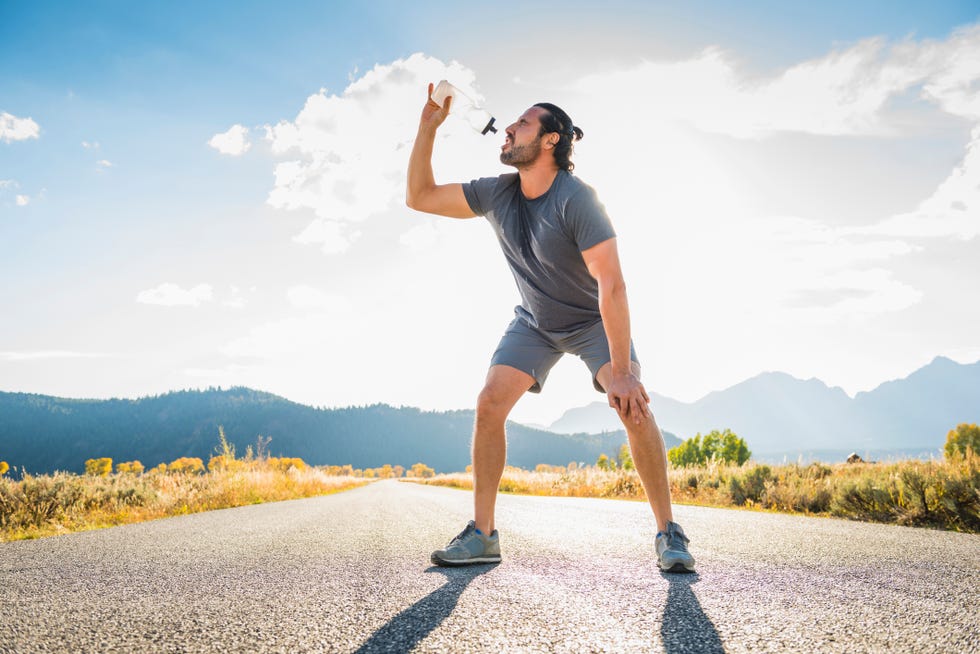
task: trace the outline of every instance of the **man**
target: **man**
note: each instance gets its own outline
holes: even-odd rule
[[[694,561],[687,549],[688,538],[672,518],[664,440],[648,407],[649,398],[639,379],[640,367],[632,347],[628,306],[613,227],[592,189],[572,175],[572,144],[584,135],[563,110],[545,102],[531,107],[507,128],[499,160],[518,171],[464,184],[436,184],[431,164],[435,133],[450,112],[451,96],[441,106],[433,101],[431,84],[408,167],[406,202],[412,209],[454,218],[485,216],[494,228],[523,300],[493,356],[484,387],[478,398],[473,440],[474,518],[446,548],[434,552],[430,560],[437,565],[450,566],[500,562],[499,536],[494,525],[495,500],[505,461],[505,422],[511,409],[526,391],[540,392],[550,369],[566,351],[580,356],[591,370],[595,389],[605,393],[626,428],[634,461],[659,526],[655,544],[661,570],[694,571]]]

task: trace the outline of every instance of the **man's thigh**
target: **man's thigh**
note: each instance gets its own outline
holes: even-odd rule
[[[602,365],[595,376],[597,382],[603,389],[608,388],[612,378],[612,373],[611,362],[608,362]],[[635,361],[631,361],[631,369],[634,375],[639,379],[641,378],[641,368],[639,362]]]
[[[548,337],[527,325],[518,318],[511,322],[500,341],[491,361],[491,371],[495,366],[508,367],[524,373],[533,379],[532,385],[524,390],[537,393],[541,391],[550,370],[563,354]]]
[[[579,356],[586,364],[593,376],[593,386],[599,392],[604,394],[609,383],[604,383],[600,374],[603,368],[610,368],[611,356],[607,337],[603,322],[599,321],[591,326],[568,335],[560,341],[559,345],[566,351]],[[635,375],[639,366],[637,354],[631,340],[630,345],[630,355]]]

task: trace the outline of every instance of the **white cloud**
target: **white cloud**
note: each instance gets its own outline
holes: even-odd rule
[[[294,307],[305,309],[325,309],[345,313],[350,311],[350,305],[346,298],[338,294],[330,293],[308,285],[298,285],[288,289],[287,298]]]
[[[86,141],[82,141],[81,144],[83,148],[88,149],[96,149],[96,150],[100,149],[100,144],[96,141],[90,142]]]
[[[240,288],[234,285],[230,287],[231,294],[231,298],[222,301],[222,305],[234,309],[242,309],[246,306],[247,301]]]
[[[360,231],[348,229],[342,222],[338,221],[316,218],[301,233],[292,238],[296,242],[302,244],[319,244],[323,252],[327,254],[338,254],[347,251],[350,247],[361,235]]]
[[[233,379],[235,375],[252,370],[253,366],[248,366],[236,364],[232,364],[219,368],[199,368],[193,367],[184,369],[183,373],[187,376],[200,379],[219,380],[223,380],[231,376]]]
[[[26,195],[18,194],[15,198],[16,206],[22,207],[28,205],[30,201],[30,197]]]
[[[299,353],[319,351],[332,345],[334,340],[333,334],[342,326],[335,318],[320,316],[305,318],[292,317],[259,325],[251,329],[247,335],[233,340],[220,350],[228,357],[242,357],[266,359],[276,359]]]
[[[690,123],[705,131],[726,134],[740,138],[756,138],[783,131],[830,135],[885,134],[891,130],[882,116],[890,99],[921,86],[921,97],[939,105],[944,111],[970,119],[980,119],[980,25],[958,30],[947,41],[903,41],[890,46],[881,38],[865,39],[846,49],[791,67],[768,79],[758,79],[740,71],[730,56],[716,48],[709,48],[696,58],[679,62],[646,62],[630,70],[592,75],[580,80],[574,87],[583,92],[599,89],[613,89],[619,106],[642,108],[645,120],[677,120]]]
[[[7,143],[34,138],[35,139],[39,138],[39,133],[40,129],[38,124],[30,118],[19,118],[7,112],[0,112],[0,140]]]
[[[948,40],[941,42],[925,42],[921,49],[927,52],[932,66],[930,72],[923,85],[923,96],[935,101],[946,111],[952,114],[975,120],[980,120],[980,46],[980,24],[956,30]]]
[[[239,124],[235,124],[225,132],[214,135],[208,142],[208,145],[223,154],[234,156],[239,156],[250,150],[251,144],[248,139],[249,129]]]
[[[399,239],[400,243],[412,251],[419,252],[428,249],[437,243],[438,239],[438,232],[433,220],[426,220],[413,227],[401,235]]]
[[[857,228],[850,231],[859,234],[879,234],[915,238],[953,237],[962,240],[970,240],[980,235],[980,124],[972,130],[972,137],[963,160],[937,188],[933,194],[925,200],[913,211],[891,217],[869,227]]]
[[[360,234],[354,225],[403,203],[407,160],[416,131],[427,83],[447,78],[476,101],[481,103],[482,97],[474,87],[475,77],[473,72],[456,62],[446,63],[419,53],[386,65],[378,65],[355,80],[339,95],[329,94],[324,90],[307,98],[305,105],[293,121],[283,121],[265,128],[272,154],[292,157],[276,165],[275,184],[268,197],[270,206],[282,209],[311,209],[317,218],[295,239],[300,243],[321,245],[325,253],[345,252]],[[473,147],[482,137],[454,115],[440,129],[440,158],[473,163]]]
[[[163,283],[156,287],[140,291],[137,296],[136,301],[140,303],[163,306],[192,306],[196,307],[212,299],[212,287],[208,284],[200,284],[186,290],[173,283]]]
[[[26,361],[48,359],[77,358],[103,358],[115,356],[111,354],[95,352],[84,352],[57,350],[43,350],[41,351],[0,351],[0,360],[15,361]]]

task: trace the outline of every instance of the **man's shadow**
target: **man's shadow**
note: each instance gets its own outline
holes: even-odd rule
[[[497,564],[485,564],[451,568],[432,566],[424,571],[428,573],[437,573],[446,576],[446,583],[395,616],[379,629],[356,650],[355,654],[364,654],[376,652],[404,652],[412,649],[442,623],[454,610],[462,593],[473,579],[492,570]]]
[[[724,650],[720,637],[714,625],[704,612],[690,586],[700,580],[698,574],[661,573],[669,584],[668,593],[661,624],[661,636],[666,654],[697,653],[723,654]]]

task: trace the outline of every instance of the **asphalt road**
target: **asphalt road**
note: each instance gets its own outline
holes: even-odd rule
[[[48,539],[0,544],[0,652],[198,652],[202,651],[325,652],[590,652],[980,652],[980,536],[825,519],[678,506],[674,514],[691,538],[699,573],[667,576],[655,567],[653,520],[644,502],[501,496],[497,504],[503,563],[472,568],[442,569],[429,565],[429,553],[457,533],[471,516],[469,492],[387,481],[332,496],[225,510]]]

